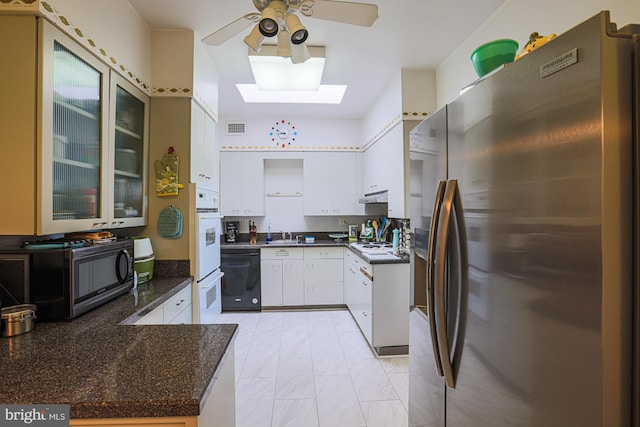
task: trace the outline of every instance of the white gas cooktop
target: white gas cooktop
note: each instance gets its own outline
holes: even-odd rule
[[[394,260],[399,258],[392,254],[392,244],[387,242],[360,242],[356,243],[351,243],[350,246],[372,260]]]

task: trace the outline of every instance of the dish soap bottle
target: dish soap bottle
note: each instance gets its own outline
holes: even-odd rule
[[[400,230],[396,228],[396,229],[393,230],[392,249],[394,255],[398,255],[399,242],[399,238]]]
[[[365,240],[369,242],[374,240],[373,239],[374,229],[371,219],[368,219],[367,221],[364,229],[365,233]]]
[[[269,222],[267,229],[267,236],[266,240],[267,242],[271,242],[272,241],[271,232],[271,225]]]

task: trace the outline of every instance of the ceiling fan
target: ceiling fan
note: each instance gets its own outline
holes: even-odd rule
[[[251,25],[256,24],[250,34],[244,39],[245,43],[255,51],[259,51],[264,38],[272,37],[278,34],[278,47],[283,56],[290,56],[290,46],[287,41],[295,47],[303,45],[309,35],[306,28],[301,22],[296,12],[308,17],[367,27],[371,26],[378,17],[378,6],[373,4],[328,0],[252,0],[254,5],[258,12],[248,13],[207,36],[202,39],[205,44],[216,46],[220,45]],[[285,42],[289,46],[282,46]]]

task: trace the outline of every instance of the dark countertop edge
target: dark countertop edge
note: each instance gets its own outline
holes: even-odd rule
[[[13,363],[11,358],[4,361],[8,353],[3,346],[21,345],[26,340],[47,341],[49,336],[55,338],[57,329],[72,331],[78,329],[83,330],[95,327],[97,331],[112,333],[121,328],[141,328],[153,328],[157,331],[164,331],[164,336],[171,337],[171,331],[179,327],[186,331],[191,330],[195,333],[206,334],[210,337],[220,337],[219,345],[211,349],[211,357],[205,366],[196,364],[199,373],[190,392],[171,395],[171,390],[167,390],[166,396],[149,395],[146,399],[142,392],[139,399],[128,397],[97,396],[93,399],[70,400],[62,396],[56,397],[43,389],[45,393],[31,392],[14,394],[6,403],[19,404],[70,404],[70,418],[75,419],[186,417],[198,416],[213,388],[227,357],[227,351],[234,342],[238,332],[238,324],[147,325],[134,325],[133,323],[194,282],[192,277],[158,277],[103,305],[72,320],[38,323],[34,331],[11,338],[0,338],[0,362]],[[30,351],[35,359],[27,365],[37,366],[49,364],[36,352]],[[103,376],[101,372],[89,373],[86,377],[81,370],[79,377],[101,380]],[[8,397],[9,389],[3,389],[0,383],[0,396]],[[58,379],[53,381],[70,381],[67,377]],[[116,345],[116,350],[121,352],[125,351]],[[27,371],[19,375],[30,375]],[[64,385],[64,390],[68,393],[68,387]],[[15,380],[15,376],[5,379]],[[34,385],[28,385],[30,391]],[[73,345],[82,344],[75,341]]]
[[[364,254],[350,246],[351,242],[345,241],[338,242],[329,240],[316,240],[316,242],[312,244],[301,243],[281,244],[270,244],[264,241],[253,244],[248,242],[228,243],[221,243],[221,250],[230,249],[251,249],[274,248],[297,248],[320,247],[344,247],[349,249],[369,264],[375,265],[382,264],[408,264],[410,261],[408,256],[402,257],[395,259],[376,260],[368,257]]]

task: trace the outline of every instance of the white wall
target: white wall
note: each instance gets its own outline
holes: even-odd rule
[[[478,30],[449,56],[436,70],[437,84],[437,103],[439,108],[458,97],[460,89],[478,78],[469,58],[475,48],[488,41],[501,38],[510,38],[518,41],[520,50],[528,40],[530,32],[537,32],[543,35],[551,33],[561,34],[601,11],[608,9],[611,13],[611,20],[621,27],[630,23],[640,23],[640,0],[539,0],[534,3],[517,0],[507,0]]]
[[[113,57],[118,65],[122,65],[148,86],[150,81],[150,34],[149,27],[140,17],[127,0],[49,0],[52,6],[75,26],[81,30],[85,38],[91,38],[99,49],[104,49],[109,57]],[[118,66],[114,68],[128,78]],[[70,34],[77,39],[77,34]]]
[[[302,151],[355,150],[361,147],[360,119],[323,119],[284,117],[274,113],[270,118],[250,118],[222,119],[216,127],[216,138],[222,150],[252,150],[263,151],[267,150],[288,151],[304,150]],[[287,142],[284,149],[269,135],[278,120],[290,121],[298,133],[295,137],[295,141]],[[245,135],[227,135],[226,131],[228,122],[234,123],[241,122],[245,124]]]

